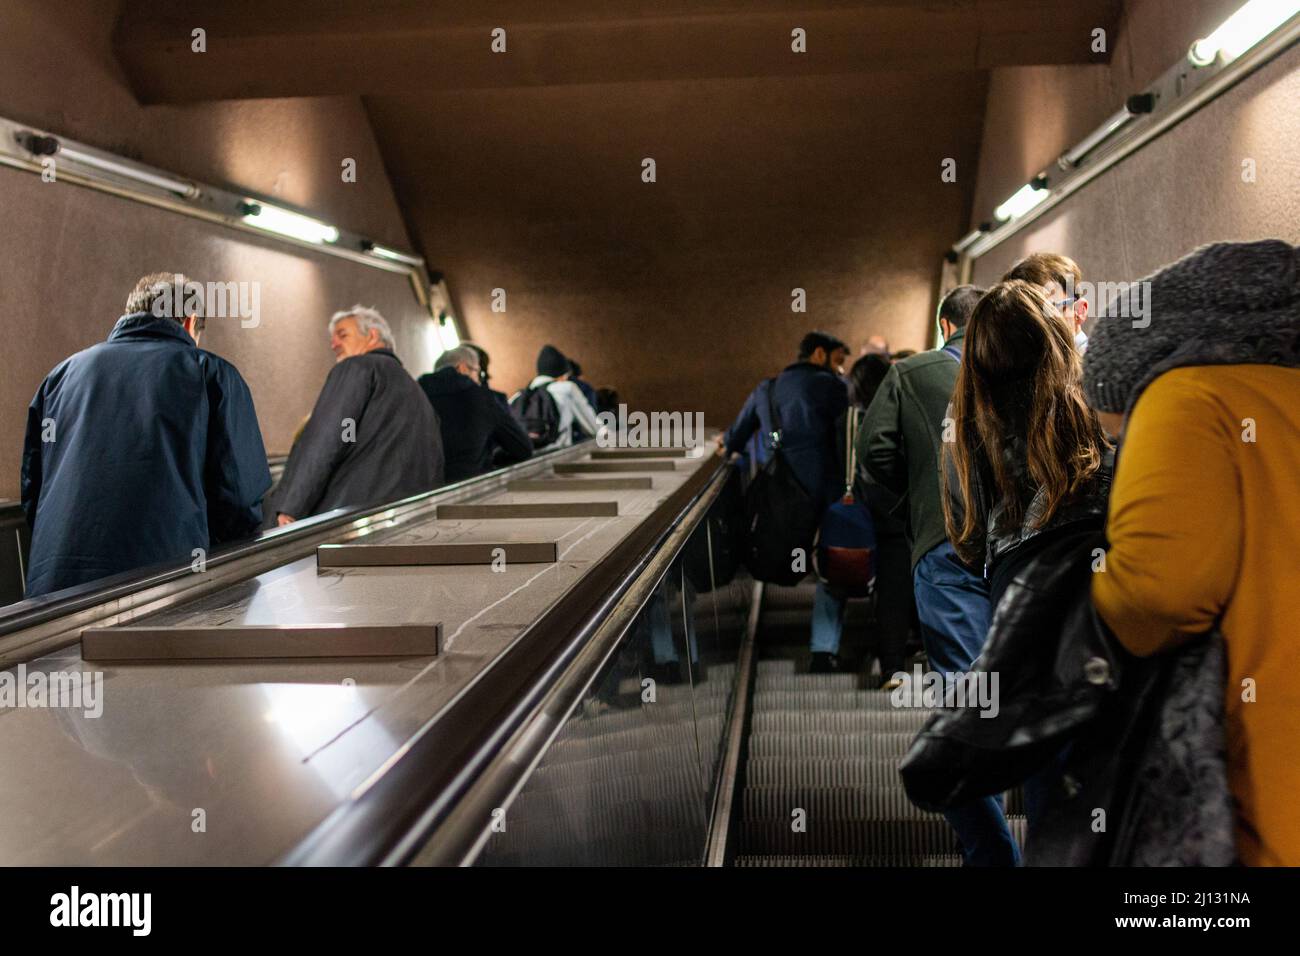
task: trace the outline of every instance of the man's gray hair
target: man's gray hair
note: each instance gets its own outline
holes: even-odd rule
[[[348,309],[336,312],[329,321],[329,329],[332,334],[338,323],[344,319],[351,317],[356,320],[359,332],[363,337],[368,336],[370,329],[378,330],[380,340],[385,347],[395,350],[395,341],[391,328],[386,320],[375,308],[356,305]]]
[[[443,352],[435,361],[434,370],[437,371],[447,367],[455,367],[462,363],[474,370],[479,370],[480,366],[478,352],[473,348],[465,345],[461,345]]]
[[[203,329],[204,305],[203,286],[183,274],[171,272],[156,272],[140,278],[127,298],[125,314],[148,312],[159,318],[166,317],[181,322],[189,315],[186,306],[193,306],[192,312],[199,317],[198,328]]]

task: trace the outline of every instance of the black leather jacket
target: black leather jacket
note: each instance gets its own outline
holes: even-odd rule
[[[1064,754],[1060,772],[1047,787],[1046,806],[1029,838],[1026,859],[1032,865],[1226,865],[1234,862],[1233,813],[1227,779],[1223,709],[1226,657],[1223,640],[1216,634],[1192,641],[1176,652],[1143,659],[1127,654],[1091,606],[1090,592],[1094,552],[1105,540],[1094,530],[1064,532],[1015,573],[995,611],[986,645],[971,674],[995,688],[996,710],[952,706],[958,699],[950,692],[947,709],[937,711],[917,736],[899,769],[909,798],[924,810],[943,810],[978,797],[1004,793]]]
[[[986,531],[984,576],[991,577],[996,566],[1011,553],[1048,532],[1057,533],[1075,527],[1089,526],[1099,528],[1104,524],[1114,467],[1114,449],[1107,449],[1101,467],[1081,493],[1061,503],[1048,522],[1039,524],[1045,505],[1045,494],[1024,480],[1024,496],[1028,501],[1019,524],[1009,526],[1005,518],[1006,502],[993,500],[992,490],[985,485],[977,471],[972,480],[972,492]],[[947,458],[946,491],[954,513],[960,521],[963,505],[955,469]],[[1023,475],[1025,457],[1022,440],[1014,440],[1006,455],[1017,473]]]

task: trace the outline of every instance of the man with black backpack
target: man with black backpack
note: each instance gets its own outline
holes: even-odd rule
[[[847,386],[840,376],[850,350],[842,341],[826,333],[813,331],[803,337],[796,361],[774,378],[763,381],[752,392],[735,422],[720,440],[725,453],[739,454],[757,431],[761,436],[757,446],[758,464],[765,472],[750,488],[748,564],[757,579],[787,586],[798,582],[810,567],[813,539],[823,514],[844,492],[843,465],[837,425],[848,408]],[[820,673],[839,671],[839,629],[820,627],[818,622],[829,618],[830,594],[818,583],[813,615],[811,672]]]
[[[575,429],[592,437],[596,436],[601,427],[595,411],[574,383],[569,380],[571,369],[569,360],[555,347],[546,344],[539,353],[536,366],[538,374],[527,387],[516,394],[510,401],[511,409],[528,434],[536,450],[566,447],[572,444]]]

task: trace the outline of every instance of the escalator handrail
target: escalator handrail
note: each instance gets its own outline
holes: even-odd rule
[[[410,862],[449,815],[515,733],[537,715],[549,693],[566,678],[575,658],[623,596],[632,588],[694,508],[698,513],[697,525],[732,473],[731,465],[720,457],[703,465],[535,621],[403,745],[402,750],[279,861],[280,865],[339,866],[403,865]],[[462,838],[446,849],[444,862],[459,862],[469,848]],[[514,776],[502,785],[512,787],[531,771],[527,766],[511,765],[497,771]],[[683,536],[671,557],[675,557],[687,539]],[[485,815],[482,830],[491,823]]]

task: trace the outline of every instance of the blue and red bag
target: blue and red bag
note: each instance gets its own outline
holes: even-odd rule
[[[823,515],[814,552],[815,570],[820,580],[839,596],[847,598],[869,597],[874,589],[876,537],[872,517],[865,504],[855,500],[852,490],[856,459],[857,409],[850,409],[847,415],[846,432],[846,490],[841,500],[829,506]]]

